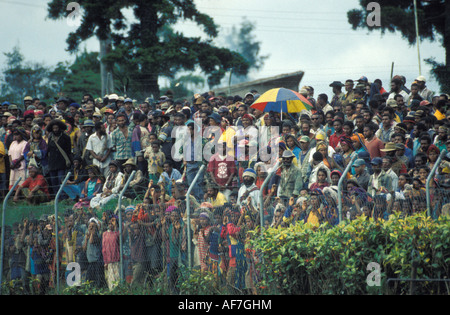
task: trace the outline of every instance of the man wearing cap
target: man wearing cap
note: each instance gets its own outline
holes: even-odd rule
[[[419,94],[424,100],[428,100],[431,104],[434,94],[434,92],[430,90],[426,87],[426,79],[423,75],[419,75],[415,80],[419,87]]]
[[[386,153],[385,157],[389,157],[390,163],[390,167],[397,176],[402,173],[407,173],[407,169],[406,165],[402,160],[398,159],[396,155],[396,150],[397,152],[398,148],[396,144],[392,142],[388,142],[385,146],[385,148],[381,150]],[[388,173],[386,169],[385,171],[387,173]]]
[[[356,159],[353,165],[355,175],[354,175],[357,181],[358,185],[367,191],[370,179],[370,175],[367,170],[366,168],[366,164],[364,160],[359,158],[360,159]]]
[[[48,152],[47,150],[50,181],[52,193],[56,194],[58,188],[61,184],[67,171],[72,166],[72,152],[70,136],[64,132],[67,128],[66,124],[59,120],[55,119],[50,122],[47,126],[46,129],[48,136]]]
[[[330,102],[330,105],[334,108],[335,105],[340,104],[340,102],[343,96],[342,89],[342,88],[344,85],[339,81],[334,81],[328,86],[332,87],[332,90],[333,96]]]
[[[367,191],[371,196],[375,196],[381,192],[393,191],[392,188],[389,177],[385,175],[385,171],[382,168],[383,159],[379,157],[375,157],[377,158],[373,158],[371,162],[373,173],[370,178]]]
[[[384,156],[382,159],[382,168],[389,180],[388,179],[389,185],[390,183],[389,188],[387,186],[386,188],[388,192],[391,192],[397,190],[398,186],[398,176],[394,170],[392,168],[395,159],[389,156]]]
[[[278,197],[288,199],[291,197],[297,198],[300,194],[300,190],[302,189],[303,185],[302,173],[300,169],[293,164],[293,159],[295,156],[293,152],[289,150],[285,150],[282,156],[282,160],[280,178],[281,176],[278,191]]]
[[[10,112],[14,117],[19,118],[20,116],[20,112],[18,106],[15,104],[10,104],[8,107],[8,112]]]
[[[302,174],[302,178],[303,182],[307,182],[308,176],[307,178],[307,173],[310,162],[310,158],[313,148],[311,148],[310,143],[310,138],[307,136],[302,136],[299,141],[301,151],[299,155],[298,163]]]
[[[345,85],[344,85],[346,92],[342,97],[341,100],[342,107],[344,107],[351,102],[354,98],[354,90],[353,92],[354,85],[354,81],[350,79],[349,79],[345,81]]]
[[[249,210],[259,211],[260,199],[260,192],[259,188],[255,184],[256,178],[256,174],[255,169],[249,168],[243,171],[243,183],[239,189],[238,194],[237,204],[239,207],[248,205],[248,197],[252,198],[251,199],[251,206],[254,208]]]
[[[78,141],[75,147],[75,155],[78,155],[82,157],[84,165],[89,165],[93,164],[93,157],[86,148],[87,143],[90,136],[94,133],[94,129],[95,125],[93,121],[89,119],[88,119],[83,122],[83,123]]]
[[[250,92],[249,92],[245,94],[244,99],[244,104],[248,105],[249,107],[254,101],[254,95]]]

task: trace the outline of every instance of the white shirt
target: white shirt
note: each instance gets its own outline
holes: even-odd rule
[[[249,193],[247,197],[250,196],[252,205],[256,211],[259,211],[260,197],[260,189],[256,189]],[[238,193],[237,205],[239,206],[248,204],[247,203],[247,198],[245,198],[241,203],[241,196],[243,196],[246,192],[251,190],[256,187],[258,187],[254,184],[249,187],[242,185],[239,190]]]
[[[113,147],[111,139],[112,138],[108,135],[103,136],[101,140],[96,133],[93,133],[88,139],[86,146],[86,150],[92,151],[97,155],[104,155],[107,150],[112,148]],[[94,158],[92,163],[100,168],[104,168],[108,166],[111,160],[112,156],[111,152],[107,159],[103,162],[101,162]]]

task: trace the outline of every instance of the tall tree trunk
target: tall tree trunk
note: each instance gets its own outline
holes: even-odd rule
[[[445,22],[443,38],[443,45],[445,49],[445,55],[446,53],[445,61],[446,70],[450,72],[450,0],[446,0],[445,3]]]
[[[158,27],[158,21],[157,10],[155,7],[159,1],[141,1],[138,7],[135,11],[136,16],[140,22],[140,40],[143,50],[143,51],[152,52],[152,46],[160,40],[157,35]],[[146,83],[145,90],[152,95],[154,99],[158,99],[160,96],[160,90],[158,80],[160,69],[157,61],[145,59],[142,64],[141,76],[142,82]]]
[[[100,45],[100,50],[99,54],[100,62],[101,84],[102,97],[106,95],[106,94],[110,94],[114,92],[113,77],[111,66],[107,64],[102,59],[110,52],[112,47],[110,38],[105,40],[99,39]]]

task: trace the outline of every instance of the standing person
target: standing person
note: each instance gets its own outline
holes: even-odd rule
[[[105,125],[101,122],[97,122],[95,125],[95,132],[89,137],[87,141],[86,148],[87,153],[91,155],[93,164],[99,167],[100,170],[104,177],[107,177],[109,173],[109,164],[112,159],[112,154],[111,154],[113,146],[110,136],[106,132]]]
[[[147,161],[148,169],[148,177],[149,181],[154,180],[152,181],[156,183],[158,181],[160,176],[163,171],[163,165],[166,160],[165,154],[160,150],[160,142],[157,140],[152,142],[150,146],[146,148],[144,153],[144,157]]]
[[[2,198],[3,199],[5,195],[7,190],[7,186],[6,184],[7,180],[6,175],[6,162],[5,157],[7,156],[6,153],[5,147],[2,141],[0,141],[0,198]]]
[[[21,127],[17,127],[13,132],[13,140],[9,148],[8,152],[10,164],[10,177],[9,188],[10,190],[17,180],[21,177],[19,184],[23,183],[25,179],[26,175],[26,166],[25,159],[23,153],[25,147],[27,143],[27,136],[25,130]]]
[[[48,159],[50,183],[50,193],[56,195],[58,188],[62,183],[67,170],[70,169],[72,163],[71,144],[70,136],[65,133],[67,126],[61,120],[55,119],[48,124],[46,129],[48,134]]]
[[[89,220],[88,225],[88,229],[86,233],[83,245],[83,249],[86,253],[88,266],[87,265],[87,269],[86,280],[91,281],[95,287],[100,288],[104,287],[105,282],[104,275],[104,267],[102,255],[102,240],[101,227],[100,222],[94,217]]]
[[[416,81],[419,88],[419,93],[421,97],[425,100],[428,100],[431,104],[434,94],[435,93],[427,88],[429,87],[426,87],[426,79],[423,75],[419,76],[414,80]]]
[[[78,140],[74,148],[74,154],[81,156],[85,165],[89,165],[93,164],[93,159],[91,155],[86,148],[87,142],[90,136],[94,133],[94,129],[95,125],[93,121],[89,119],[86,119],[81,127],[81,131],[80,131]]]
[[[32,164],[38,167],[41,171],[42,175],[46,176],[48,172],[48,163],[47,154],[48,146],[46,142],[43,137],[43,131],[38,125],[34,125],[31,129],[31,137],[24,149],[23,155],[28,165]]]
[[[120,280],[120,258],[119,235],[116,217],[111,217],[108,223],[108,227],[107,231],[103,232],[102,241],[102,254],[104,263],[105,275],[107,284],[110,291],[114,289],[117,284]]]
[[[281,178],[278,191],[278,197],[285,199],[289,199],[292,195],[296,198],[300,195],[300,191],[303,186],[303,182],[301,170],[293,164],[293,160],[295,156],[292,151],[286,150],[282,154]]]
[[[165,189],[165,190],[169,196],[172,196],[172,180],[176,181],[182,178],[181,174],[177,169],[173,168],[173,164],[172,160],[166,160],[163,167],[164,171],[160,176],[159,181],[158,179],[158,184],[163,184]]]
[[[375,136],[375,130],[373,125],[369,124],[364,126],[364,137],[365,139],[364,143],[370,155],[371,159],[384,156],[383,150],[385,146],[383,142]]]
[[[227,154],[227,146],[226,142],[222,142],[224,143],[219,143],[219,147],[218,152],[213,155],[210,160],[208,164],[206,172],[210,175],[211,180],[227,198],[228,198],[231,193],[231,184],[237,173],[235,161]]]
[[[178,293],[178,289],[177,287],[180,263],[182,263],[184,254],[187,248],[186,228],[179,209],[173,206],[170,210],[170,222],[165,222],[167,228],[163,228],[163,238],[166,242],[168,250],[167,261],[167,268],[169,283],[169,287],[172,293]]]
[[[340,138],[340,137],[344,135],[343,126],[343,120],[340,118],[335,118],[333,124],[335,131],[329,138],[329,145],[334,149],[336,149],[339,144]]]
[[[119,162],[121,165],[127,161],[128,159],[133,157],[132,150],[132,135],[134,127],[134,123],[132,121],[127,127],[127,117],[125,113],[121,113],[116,117],[117,127],[111,134],[112,145],[114,149],[115,153],[115,160]]]
[[[209,233],[212,227],[211,219],[207,212],[203,212],[199,214],[198,223],[198,235],[197,239],[198,243],[197,242],[198,249],[199,259],[201,271],[204,272],[208,271],[209,251]]]
[[[338,81],[334,81],[328,86],[332,87],[332,90],[333,96],[330,102],[330,104],[333,108],[337,105],[340,105],[341,100],[343,96],[342,87],[345,85],[341,83],[343,82]]]
[[[341,104],[344,109],[347,104],[348,104],[353,101],[354,97],[354,93],[353,91],[354,85],[354,81],[350,79],[349,79],[345,81],[345,85],[344,86],[346,93],[342,96],[341,100]]]

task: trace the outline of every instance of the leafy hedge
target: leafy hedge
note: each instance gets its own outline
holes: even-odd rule
[[[286,228],[268,229],[261,235],[256,234],[248,245],[260,253],[259,269],[264,280],[260,286],[281,294],[410,294],[410,281],[386,281],[392,278],[411,278],[413,263],[416,267],[416,279],[450,279],[450,217],[443,217],[434,221],[424,213],[402,218],[401,214],[393,214],[388,221],[375,220],[363,216],[339,226],[333,227],[326,224],[319,226],[301,223]],[[415,282],[415,294],[450,294],[450,282]],[[376,270],[367,267],[372,262],[379,264],[380,286],[368,286],[367,280],[376,280],[371,272]]]

